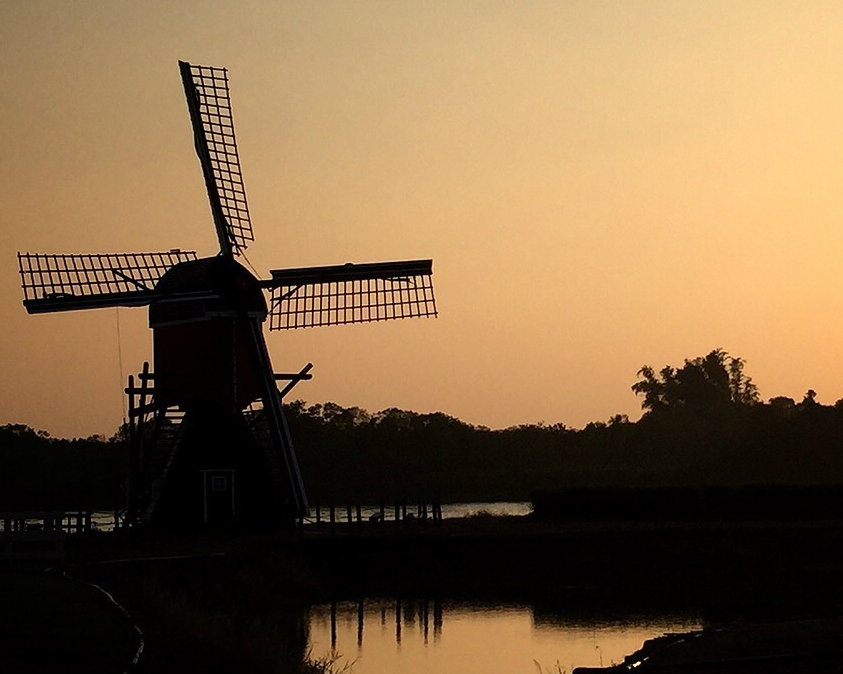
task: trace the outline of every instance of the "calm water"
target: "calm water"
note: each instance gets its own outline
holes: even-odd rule
[[[537,616],[530,606],[502,606],[378,600],[312,607],[309,618],[311,657],[335,657],[337,670],[350,663],[354,674],[487,674],[494,672],[517,674],[558,674],[579,666],[605,666],[622,661],[623,657],[638,649],[645,640],[669,632],[683,632],[700,627],[694,618],[630,618],[618,621],[594,619],[579,621],[568,618]]]
[[[532,509],[531,504],[527,502],[474,502],[470,503],[454,503],[442,504],[442,515],[445,519],[464,517],[484,513],[495,515],[509,515],[520,516],[529,514]],[[94,529],[102,531],[112,531],[114,524],[114,516],[112,512],[104,511],[93,511],[92,516],[92,525]],[[373,515],[380,512],[379,506],[362,506],[361,515],[366,521]],[[341,522],[346,520],[346,511],[344,506],[337,507],[335,517]],[[322,521],[327,522],[329,518],[329,507],[320,507],[320,513]],[[394,516],[394,506],[386,508],[386,520],[392,520]],[[315,522],[316,516],[315,509],[311,508],[310,523]],[[417,507],[408,507],[408,512],[416,513]],[[356,517],[356,509],[352,515]]]
[[[531,513],[532,507],[529,502],[469,502],[465,503],[445,503],[441,505],[443,519],[466,517],[479,514],[522,516]],[[361,515],[364,520],[368,520],[372,516],[381,512],[379,506],[361,506]],[[347,515],[345,506],[337,505],[335,515],[338,522],[346,521]],[[394,516],[394,504],[387,504],[385,511],[385,520],[392,520]],[[330,511],[328,507],[319,507],[321,520],[326,523],[329,519]],[[415,516],[418,509],[416,505],[409,504],[407,511]],[[310,521],[315,523],[316,517],[315,508],[311,508],[310,515]],[[352,514],[356,519],[356,509]]]

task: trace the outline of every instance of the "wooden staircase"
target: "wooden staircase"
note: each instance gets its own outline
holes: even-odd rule
[[[158,410],[155,419],[155,425],[153,437],[145,449],[142,459],[142,480],[148,487],[141,517],[143,521],[149,521],[151,518],[182,436],[184,413],[179,407],[171,407]]]

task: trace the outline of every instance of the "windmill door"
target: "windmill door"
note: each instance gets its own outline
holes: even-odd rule
[[[214,525],[235,522],[235,494],[234,487],[235,469],[216,469],[214,470],[202,470],[204,485],[203,493],[204,499],[204,523]]]

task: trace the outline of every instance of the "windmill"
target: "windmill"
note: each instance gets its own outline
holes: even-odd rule
[[[227,69],[178,62],[219,246],[219,254],[200,259],[194,251],[92,254],[18,254],[25,308],[30,314],[125,306],[148,306],[153,339],[154,373],[146,363],[137,381],[131,376],[128,385],[131,458],[126,516],[131,524],[151,521],[185,523],[275,520],[290,521],[307,513],[307,499],[281,399],[299,381],[310,378],[309,364],[296,374],[274,374],[262,326],[268,317],[271,331],[436,315],[431,259],[272,270],[268,279],[259,279],[236,260],[254,240],[232,120]],[[280,392],[277,381],[288,381]]]

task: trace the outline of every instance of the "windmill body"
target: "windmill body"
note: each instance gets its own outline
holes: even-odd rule
[[[138,448],[139,458],[153,465],[139,465],[135,471],[134,508],[139,514],[174,527],[199,521],[219,524],[236,521],[287,520],[306,507],[303,487],[294,463],[289,472],[280,468],[277,451],[295,461],[295,454],[281,431],[278,442],[260,442],[256,429],[259,424],[266,437],[268,419],[260,414],[243,415],[245,409],[275,393],[264,384],[260,374],[272,366],[262,360],[254,340],[267,316],[266,299],[257,279],[231,256],[219,256],[181,262],[167,271],[155,286],[160,298],[149,305],[149,323],[153,333],[154,365],[154,406],[156,410],[175,410],[179,431],[171,430],[172,440],[159,449],[157,439]]]
[[[271,270],[271,279],[260,280],[236,260],[254,238],[244,190],[231,113],[227,70],[180,62],[179,66],[220,249],[218,255],[202,258],[190,251],[100,254],[18,254],[25,307],[31,314],[119,306],[149,306],[149,325],[153,332],[154,372],[146,363],[138,378],[128,378],[131,463],[125,511],[129,525],[151,522],[174,525],[219,524],[243,521],[289,522],[308,513],[307,498],[282,406],[282,397],[300,380],[309,379],[309,364],[297,374],[275,375],[264,338],[263,325],[278,330],[436,315],[431,260],[420,260]],[[289,383],[279,392],[277,382],[285,380]]]
[[[217,256],[179,263],[168,271],[155,286],[163,298],[149,305],[149,324],[153,331],[154,357],[156,376],[156,396],[162,404],[187,406],[213,402],[234,410],[241,410],[261,396],[259,369],[261,365],[254,356],[250,322],[264,323],[268,313],[264,294],[257,279],[232,257]],[[226,363],[223,367],[209,368],[208,363]]]

